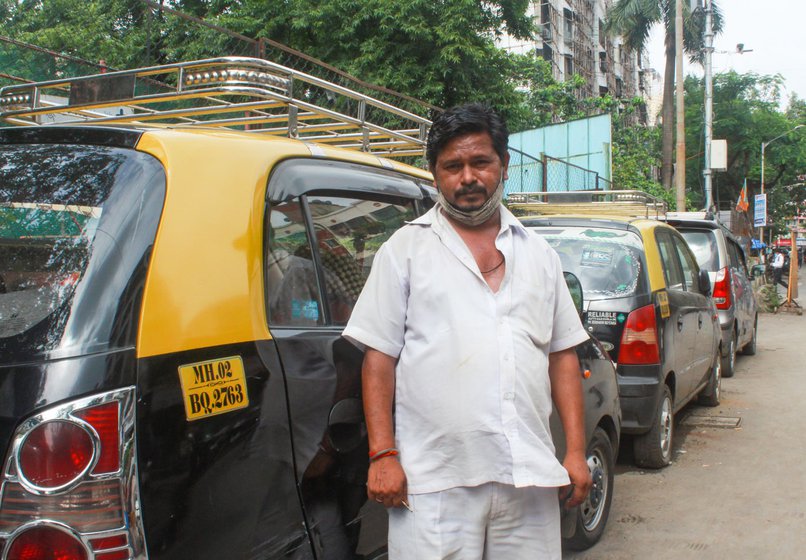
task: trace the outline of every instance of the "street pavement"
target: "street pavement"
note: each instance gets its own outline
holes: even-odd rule
[[[806,408],[806,316],[781,312],[759,315],[758,353],[754,356],[738,356],[735,377],[723,380],[721,405],[715,408],[689,406],[677,415],[673,465],[659,471],[645,470],[632,466],[629,446],[622,446],[616,470],[614,499],[607,528],[600,543],[583,553],[565,552],[564,560],[764,559],[806,559],[806,423],[803,419]],[[800,301],[806,301],[803,281],[799,282]]]

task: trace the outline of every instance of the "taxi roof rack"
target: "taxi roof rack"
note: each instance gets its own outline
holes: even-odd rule
[[[637,190],[588,190],[586,191],[558,191],[510,193],[507,199],[507,206],[520,215],[553,215],[568,214],[588,216],[612,216],[633,218],[662,219],[667,211],[667,203],[661,199],[643,191]]]
[[[0,87],[0,118],[13,125],[41,125],[91,122],[108,124],[165,123],[184,126],[233,127],[260,134],[269,134],[364,151],[388,157],[422,156],[431,121],[423,117],[347,88],[266,60],[244,57],[222,57],[77,77]]]

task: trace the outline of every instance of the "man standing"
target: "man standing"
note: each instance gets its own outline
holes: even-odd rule
[[[440,199],[432,210],[395,233],[375,256],[372,270],[343,335],[366,349],[363,367],[363,396],[370,448],[367,496],[389,507],[389,555],[391,560],[470,559],[559,559],[561,555],[559,493],[569,507],[582,503],[592,483],[585,455],[584,413],[579,366],[574,347],[587,339],[563,278],[559,257],[541,238],[527,231],[501,203],[508,162],[508,132],[502,119],[489,107],[473,103],[452,109],[436,118],[429,133],[426,155]],[[567,452],[562,465],[556,460],[548,423],[553,400],[565,431]]]
[[[785,258],[783,253],[781,250],[777,250],[774,255],[772,263],[774,281],[772,286],[777,286],[777,284],[780,284],[786,288],[789,286],[782,279],[782,274],[785,262]]]

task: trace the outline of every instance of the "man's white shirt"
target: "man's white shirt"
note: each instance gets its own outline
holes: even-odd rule
[[[555,457],[549,422],[552,406],[548,365],[548,353],[570,348],[588,339],[564,282],[559,258],[543,239],[528,230],[507,210],[501,207],[501,227],[495,244],[506,260],[505,276],[497,293],[490,290],[468,248],[437,207],[396,232],[377,253],[368,279],[343,335],[361,347],[370,347],[397,359],[395,394],[395,436],[410,493],[415,494],[493,482],[523,486],[560,486],[570,483],[566,471]]]

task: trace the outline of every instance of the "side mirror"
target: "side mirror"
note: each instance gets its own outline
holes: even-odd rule
[[[700,292],[707,296],[711,296],[712,290],[710,279],[707,271],[700,268],[698,278],[698,287]]]
[[[570,272],[563,272],[564,278],[577,311],[580,316],[583,314],[583,305],[584,301],[583,294],[583,290],[580,282],[576,275]]]

